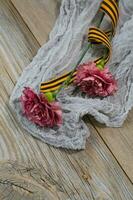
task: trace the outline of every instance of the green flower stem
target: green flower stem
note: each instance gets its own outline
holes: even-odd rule
[[[57,94],[67,85],[68,85],[72,77],[74,72],[75,72],[76,69],[79,65],[87,52],[91,46],[91,43],[89,43],[86,47],[82,54],[80,58],[76,64],[76,65],[73,70],[72,70],[70,75],[69,76],[66,80],[67,81],[63,81],[65,82],[60,86],[58,90],[56,90],[56,94]]]
[[[85,49],[81,55],[80,58],[76,64],[74,68],[71,72],[71,73],[64,83],[60,86],[58,90],[56,90],[54,95],[56,99],[57,94],[64,88],[68,85],[69,85],[70,82],[74,72],[75,72],[76,69],[79,65],[83,59],[88,50],[92,47],[92,44],[90,43],[88,44],[87,45]],[[96,26],[99,27],[100,27],[101,24],[103,20],[105,14],[103,13],[98,13],[101,15],[99,16],[97,21],[95,21]]]

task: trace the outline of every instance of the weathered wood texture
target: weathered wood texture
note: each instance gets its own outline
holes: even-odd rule
[[[32,199],[39,200],[57,200],[55,199],[65,200],[133,200],[133,186],[131,182],[132,174],[132,138],[131,134],[132,130],[131,119],[133,115],[131,114],[123,128],[119,129],[120,133],[117,129],[109,129],[97,126],[94,128],[89,122],[88,124],[92,133],[87,142],[86,150],[77,152],[53,148],[32,137],[24,130],[22,128],[15,117],[14,113],[9,106],[9,97],[17,80],[25,66],[30,62],[40,46],[41,42],[47,38],[47,34],[38,37],[28,23],[31,23],[32,19],[32,9],[30,8],[29,17],[27,13],[27,20],[25,24],[24,12],[23,10],[18,12],[14,6],[24,3],[26,10],[30,4],[35,6],[33,13],[37,8],[37,6],[41,7],[41,1],[44,6],[47,1],[43,0],[36,1],[34,0],[21,1],[13,0],[14,5],[8,0],[0,0],[0,85],[0,106],[1,104],[0,117],[0,200],[4,199],[7,200],[28,200]],[[49,0],[51,4],[56,1]],[[41,17],[39,17],[35,20],[41,20]],[[127,148],[124,153],[122,154],[125,148]],[[129,162],[126,157],[127,155],[129,158]],[[43,32],[41,28],[39,32]],[[48,8],[50,13],[50,8]],[[106,135],[106,130],[108,131]],[[125,140],[125,135],[127,136]]]
[[[19,12],[30,29],[41,45],[45,43],[48,38],[49,33],[51,30],[58,15],[58,13],[60,5],[61,0],[22,0],[24,1],[16,0],[12,0],[12,2]]]
[[[105,127],[100,124],[96,123],[95,121],[91,121],[94,126],[110,149],[113,153],[116,158],[124,170],[132,181],[133,183],[133,109],[129,114],[127,119],[124,124],[121,128],[109,128]]]

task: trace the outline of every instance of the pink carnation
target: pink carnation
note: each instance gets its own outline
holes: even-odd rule
[[[23,91],[23,95],[21,95],[20,100],[22,107],[23,113],[27,118],[27,119],[36,124],[42,127],[52,127],[56,125],[59,126],[62,124],[62,112],[60,107],[59,102],[48,102],[48,100],[41,94],[38,95],[34,93],[34,92],[31,88],[27,87],[25,87],[25,89]]]
[[[108,67],[106,67],[102,70],[99,69],[94,62],[88,62],[90,63],[80,65],[77,71],[76,77],[75,80],[76,85],[77,85],[80,87],[81,91],[89,95],[90,96],[98,96],[105,97],[111,95],[115,94],[114,93],[117,89],[117,83],[113,76],[109,71]]]

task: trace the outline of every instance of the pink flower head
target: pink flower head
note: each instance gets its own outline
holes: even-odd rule
[[[102,70],[99,69],[94,62],[88,62],[90,63],[80,65],[77,71],[76,77],[75,80],[76,85],[77,85],[80,87],[81,91],[89,95],[90,96],[98,96],[105,97],[111,95],[115,94],[114,93],[117,89],[117,83],[113,76],[109,71],[108,67],[106,67]]]
[[[42,127],[47,127],[60,126],[62,123],[62,111],[60,107],[59,102],[48,102],[48,100],[41,94],[38,95],[34,93],[34,92],[31,88],[27,87],[25,87],[25,89],[23,91],[23,95],[21,95],[20,100],[22,106],[23,112],[24,115],[32,122]]]

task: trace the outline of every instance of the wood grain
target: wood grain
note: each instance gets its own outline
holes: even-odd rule
[[[92,133],[87,142],[86,150],[82,151],[69,151],[60,149],[56,149],[30,136],[21,126],[18,122],[14,113],[9,106],[9,97],[17,80],[23,69],[32,59],[40,46],[20,15],[19,14],[9,0],[1,0],[0,3],[0,80],[0,104],[1,108],[0,113],[0,200],[4,199],[7,200],[31,200],[29,199],[42,200],[46,199],[49,200],[98,200],[133,200],[133,186],[118,162],[112,154],[107,146],[93,126],[89,123],[88,125]]]
[[[30,29],[41,45],[45,43],[48,39],[49,32],[51,31],[57,17],[59,8],[60,6],[60,1],[62,0],[22,0],[24,1],[16,0],[12,0],[12,2],[19,12]]]
[[[131,112],[127,120],[123,126],[123,127],[119,129],[107,128],[104,126],[96,125],[96,122],[93,122],[93,124],[96,128],[98,131],[100,135],[106,143],[109,148],[117,159],[118,161],[132,181],[133,182],[133,130],[133,112]],[[31,29],[34,33],[32,26],[34,26],[36,30],[37,30],[39,34],[35,34],[36,39],[42,44],[42,38],[46,37],[45,32],[43,29],[50,31],[50,29],[46,26],[43,23],[45,16],[46,5],[49,12],[50,14],[51,12],[51,5],[54,4],[52,0],[48,1],[44,0],[35,1],[37,0],[24,0],[20,2],[19,0],[12,0],[13,3],[15,7],[16,7],[23,17],[27,24]],[[52,26],[56,17],[55,17],[51,20],[49,17],[49,22]],[[37,12],[37,16],[34,16],[34,20],[33,21],[33,16],[36,8]],[[58,4],[56,0],[53,7],[52,8],[53,9],[55,9],[55,4],[59,5]],[[36,24],[40,24],[39,25],[38,29],[36,28]],[[53,14],[54,12],[54,17],[56,12],[57,11],[52,12]],[[41,9],[41,13],[37,11]],[[30,15],[28,14],[31,13]]]
[[[133,183],[133,110],[129,112],[127,119],[124,124],[121,128],[109,128],[105,127],[98,123],[93,120],[91,120],[91,121],[105,142],[113,153],[116,158],[128,176],[131,180]]]

